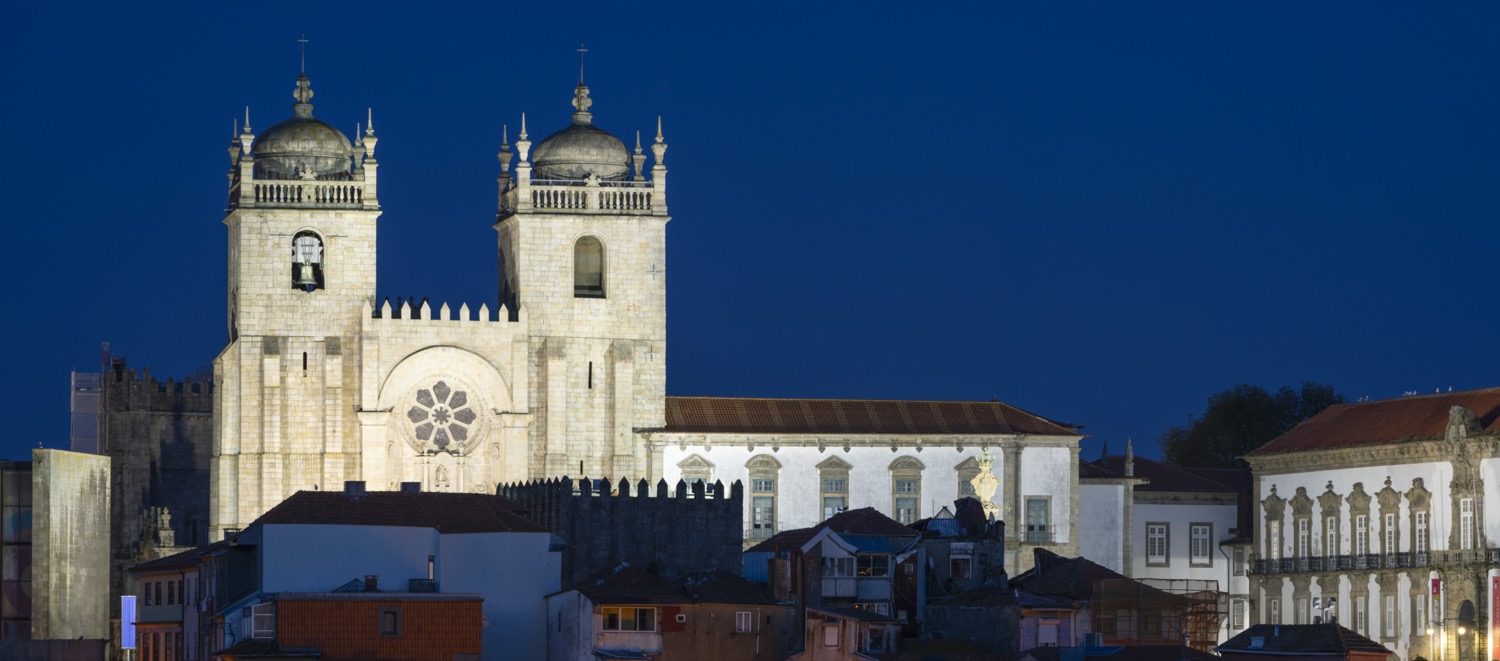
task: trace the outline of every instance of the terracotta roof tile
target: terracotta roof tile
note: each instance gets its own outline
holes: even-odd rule
[[[1491,432],[1500,430],[1500,388],[1484,389],[1341,404],[1329,408],[1252,452],[1250,456],[1276,453],[1390,443],[1407,440],[1442,438],[1445,432],[1451,406],[1462,406],[1475,412],[1483,429]]]
[[[196,566],[199,561],[199,555],[203,548],[195,548],[153,560],[140,563],[130,567],[129,571],[136,573],[148,573],[162,571],[178,570]]]
[[[1049,420],[1001,402],[948,402],[892,400],[782,399],[696,397],[666,397],[666,431],[692,433],[865,434],[1003,434],[1078,435],[1076,428]]]
[[[262,515],[253,525],[279,524],[360,525],[432,528],[444,534],[495,532],[548,532],[546,528],[527,519],[522,515],[526,510],[514,501],[497,495],[462,493],[441,493],[371,492],[358,496],[332,491],[300,491]]]

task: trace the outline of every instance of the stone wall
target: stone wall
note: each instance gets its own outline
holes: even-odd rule
[[[109,539],[99,533],[107,529],[106,515],[110,510],[110,462],[107,457],[56,450],[38,449],[33,451],[32,597],[33,601],[32,638],[72,640],[80,639],[101,640],[111,637]]]
[[[529,518],[547,527],[569,544],[562,557],[562,586],[567,587],[597,573],[625,562],[644,570],[672,578],[693,571],[724,570],[739,574],[741,565],[741,516],[744,486],[737,481],[726,490],[720,481],[707,488],[701,482],[690,487],[680,480],[672,493],[664,480],[652,489],[643,479],[633,485],[626,479],[613,486],[607,478],[596,485],[586,478],[578,482],[578,492],[572,479],[563,478],[500,486],[498,494],[517,501],[529,509]]]

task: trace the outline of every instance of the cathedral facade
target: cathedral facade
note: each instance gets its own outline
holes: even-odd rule
[[[380,208],[373,125],[350,138],[314,117],[311,84],[305,74],[298,78],[292,117],[256,135],[248,124],[229,147],[228,345],[214,362],[210,538],[240,529],[297,490],[339,489],[346,480],[364,480],[371,489],[394,489],[404,482],[420,482],[422,490],[492,492],[500,485],[555,477],[745,482],[747,538],[765,537],[781,528],[808,526],[843,508],[873,506],[904,521],[924,517],[972,491],[980,470],[999,478],[991,506],[1012,520],[1012,542],[1076,551],[1077,429],[997,402],[896,402],[853,400],[770,400],[667,397],[665,386],[666,143],[659,124],[650,145],[630,147],[594,125],[588,87],[577,84],[570,124],[533,145],[523,121],[514,147],[503,140],[495,230],[500,263],[497,305],[434,306],[429,301],[377,299],[376,242]]]

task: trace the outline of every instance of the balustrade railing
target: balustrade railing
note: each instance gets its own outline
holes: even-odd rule
[[[503,211],[512,211],[524,206],[537,210],[582,211],[601,211],[631,214],[655,213],[661,208],[657,192],[650,181],[628,181],[620,182],[553,180],[533,180],[523,184],[515,182],[504,192],[502,203]]]
[[[1250,573],[1257,575],[1338,571],[1422,568],[1426,567],[1461,564],[1481,564],[1500,565],[1500,548],[1485,549],[1360,554],[1270,559],[1257,559],[1250,563]]]
[[[253,180],[247,183],[248,191],[237,185],[231,195],[231,202],[236,205],[249,201],[257,205],[284,205],[314,207],[362,207],[365,203],[365,183],[360,181],[345,181]]]

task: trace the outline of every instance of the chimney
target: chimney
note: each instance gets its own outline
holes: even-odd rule
[[[364,592],[378,592],[378,575],[366,575],[364,578]]]
[[[400,482],[400,492],[405,493],[417,493],[421,492],[421,482]]]
[[[344,494],[352,496],[361,496],[366,495],[366,483],[363,481],[358,481],[351,480],[345,481],[344,490]]]

